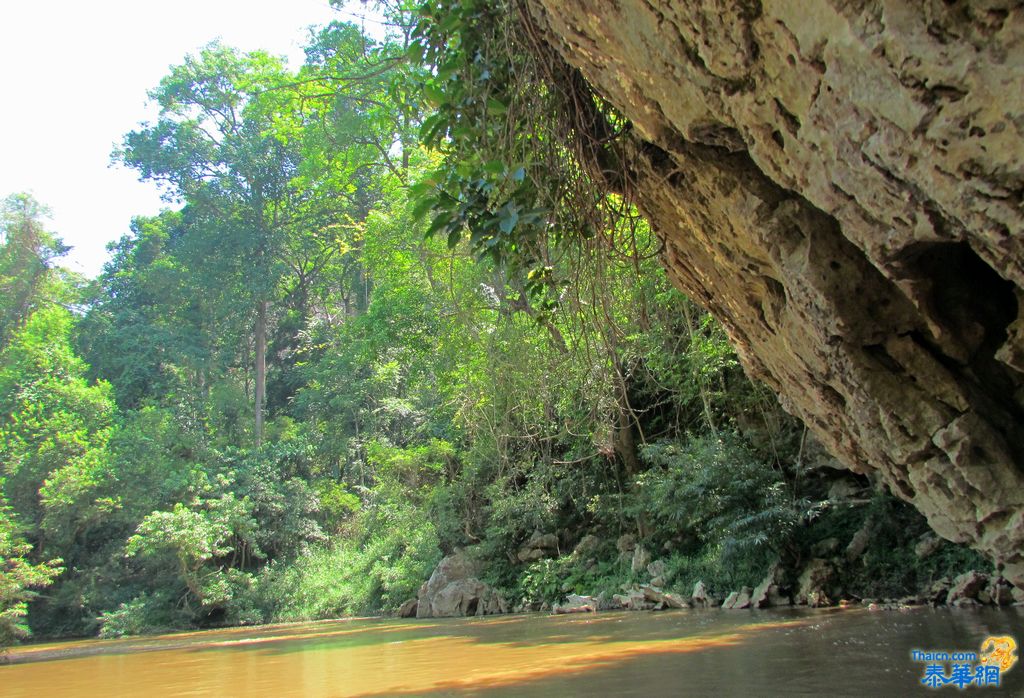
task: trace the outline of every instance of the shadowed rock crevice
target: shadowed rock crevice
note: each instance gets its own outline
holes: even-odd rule
[[[645,1],[527,0],[533,17],[565,60],[632,122],[622,145],[633,196],[664,242],[663,262],[674,283],[722,320],[750,373],[765,380],[850,469],[879,472],[895,493],[913,503],[944,538],[975,545],[1005,568],[1006,577],[1024,584],[1024,295],[1024,240],[1021,236],[1024,146],[1024,42],[1024,18],[1016,3],[828,1],[810,4],[773,0],[746,3]]]

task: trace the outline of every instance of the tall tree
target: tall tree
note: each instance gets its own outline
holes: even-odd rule
[[[290,77],[281,61],[263,53],[242,54],[214,43],[175,68],[150,95],[161,107],[158,122],[128,134],[119,155],[127,164],[138,169],[143,179],[153,179],[166,185],[168,197],[186,200],[215,235],[213,247],[234,251],[234,258],[214,257],[209,260],[234,277],[237,303],[252,307],[255,388],[254,393],[255,438],[258,444],[263,432],[268,307],[275,294],[282,271],[279,254],[285,233],[306,193],[299,176],[301,153],[274,124],[282,97],[274,90],[284,90]]]
[[[53,272],[53,261],[70,250],[61,240],[45,230],[43,222],[50,212],[29,194],[20,193],[8,196],[0,207],[0,349],[4,346],[39,304],[49,278]]]

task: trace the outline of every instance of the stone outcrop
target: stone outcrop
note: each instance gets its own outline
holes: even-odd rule
[[[917,506],[941,537],[970,544],[995,559],[1009,581],[1024,585],[1024,207],[1024,9],[1009,0],[890,2],[883,0],[755,0],[678,2],[667,0],[525,0],[530,21],[591,86],[631,121],[631,128],[593,170],[626,172],[626,178],[608,177],[609,186],[626,192],[648,217],[664,243],[663,260],[673,282],[723,321],[749,373],[767,382],[849,469],[878,472],[894,493]]]
[[[647,599],[643,591],[635,588],[631,588],[626,590],[624,594],[614,594],[612,598],[619,608],[629,610],[648,610],[654,606]]]
[[[552,613],[557,614],[566,614],[590,612],[596,612],[598,609],[598,601],[593,597],[574,594],[569,594],[566,598],[565,603],[559,604],[556,603],[552,608]]]
[[[416,618],[449,617],[498,614],[508,612],[508,606],[504,599],[488,585],[478,579],[476,563],[461,550],[442,559],[429,578],[420,588],[416,606]]]
[[[750,608],[752,604],[752,588],[744,586],[739,592],[734,591],[730,593],[723,602],[721,608],[727,610],[737,610]]]
[[[665,609],[676,609],[689,608],[690,604],[680,595],[672,592],[667,592],[656,586],[652,585],[641,585],[640,589],[646,600],[655,605],[656,608]]]
[[[417,616],[418,604],[418,599],[414,598],[403,602],[398,611],[398,616],[401,618],[414,618]]]
[[[946,605],[963,605],[964,601],[987,603],[991,599],[985,598],[979,599],[979,595],[983,592],[989,580],[987,575],[972,570],[957,577],[948,593],[946,601]]]
[[[634,550],[631,562],[631,569],[634,574],[638,574],[645,570],[648,565],[651,561],[650,553],[641,545],[637,545]]]
[[[765,579],[751,592],[751,607],[756,608],[761,608],[790,605],[791,601],[785,590],[785,568],[777,561],[771,567],[767,573]]]
[[[543,534],[536,530],[522,547],[517,552],[518,561],[526,563],[557,555],[559,543],[558,535],[551,533]]]
[[[804,604],[814,607],[827,606],[832,605],[827,593],[828,587],[835,575],[835,569],[827,560],[816,558],[809,561],[801,573],[797,582],[797,590],[794,600],[797,604]]]
[[[709,608],[716,605],[716,601],[709,593],[706,587],[702,581],[698,581],[695,585],[691,597],[691,602],[694,608]]]

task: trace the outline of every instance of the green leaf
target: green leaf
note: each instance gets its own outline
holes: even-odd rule
[[[508,112],[508,105],[497,99],[492,97],[487,100],[487,113],[491,116],[502,116]]]
[[[415,63],[421,63],[424,53],[424,47],[422,43],[418,41],[413,41],[406,50],[406,58]]]
[[[424,235],[425,239],[430,239],[443,228],[447,227],[452,221],[451,215],[447,213],[443,213],[436,217]]]
[[[518,211],[507,204],[502,210],[498,217],[500,217],[499,228],[503,233],[508,234],[514,229],[518,222],[519,218]]]
[[[420,200],[412,209],[412,216],[414,221],[421,221],[426,215],[426,214],[435,209],[439,199],[435,197],[428,197]]]

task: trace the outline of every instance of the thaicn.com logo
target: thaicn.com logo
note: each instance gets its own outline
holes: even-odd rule
[[[933,651],[911,650],[911,657],[913,661],[924,663],[924,672],[920,682],[928,687],[937,689],[947,686],[953,686],[962,690],[970,686],[987,687],[997,687],[1001,685],[1002,678],[1018,661],[1016,640],[1009,636],[991,636],[984,639],[978,652],[966,651]]]

